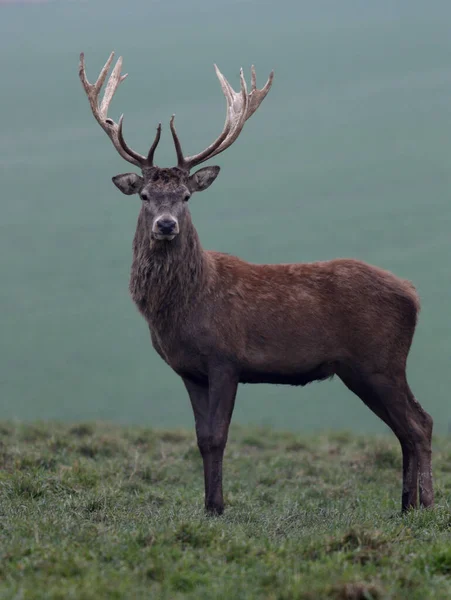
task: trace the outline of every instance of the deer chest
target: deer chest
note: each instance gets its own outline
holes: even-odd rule
[[[197,344],[187,335],[179,331],[177,335],[163,335],[159,332],[151,327],[149,327],[153,347],[164,361],[178,374],[184,376],[188,374],[195,374],[198,376],[207,375],[208,369],[208,364],[207,357],[200,350]]]

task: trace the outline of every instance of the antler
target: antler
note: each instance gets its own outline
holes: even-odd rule
[[[268,93],[272,85],[274,73],[272,70],[264,87],[260,91],[256,86],[256,75],[254,66],[251,67],[251,94],[247,93],[247,88],[242,69],[240,71],[240,77],[241,87],[240,92],[236,93],[215,64],[214,66],[227,103],[226,118],[223,130],[217,139],[201,153],[188,157],[184,157],[174,124],[174,115],[171,119],[170,125],[178,160],[178,167],[188,171],[194,167],[227,149],[239,136],[247,119],[252,116]]]
[[[124,139],[122,130],[123,122],[123,115],[119,118],[119,123],[117,124],[107,116],[109,106],[114,95],[119,85],[128,75],[121,75],[122,61],[122,56],[118,59],[109,78],[101,104],[99,105],[99,95],[114,57],[114,52],[112,52],[101,72],[97,80],[94,84],[90,84],[86,76],[84,58],[84,53],[80,53],[79,76],[89,100],[94,117],[109,137],[120,156],[132,164],[141,168],[145,166],[153,166],[153,161],[154,153],[160,139],[161,131],[161,124],[158,125],[156,136],[147,156],[146,157],[136,152],[128,146]]]

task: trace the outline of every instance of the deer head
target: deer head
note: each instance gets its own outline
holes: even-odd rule
[[[219,166],[207,166],[192,174],[189,172],[195,167],[222,152],[236,140],[243,129],[245,121],[255,112],[271,88],[273,77],[271,73],[263,89],[257,90],[255,68],[251,68],[251,92],[248,93],[242,68],[240,74],[241,88],[239,92],[235,92],[215,64],[215,70],[226,99],[227,107],[225,123],[222,132],[214,142],[201,152],[192,156],[184,156],[181,145],[174,126],[174,114],[169,123],[175,147],[177,159],[177,166],[170,168],[160,168],[154,164],[154,155],[161,136],[161,124],[158,125],[156,135],[147,156],[137,153],[126,144],[123,134],[123,114],[117,123],[107,116],[109,105],[117,88],[127,75],[121,75],[122,57],[119,58],[108,80],[103,98],[99,105],[99,96],[114,57],[113,51],[94,85],[87,80],[84,61],[84,53],[80,54],[79,76],[89,100],[92,112],[97,121],[110,138],[114,146],[122,158],[141,169],[141,175],[134,173],[125,173],[113,177],[113,183],[126,195],[139,194],[141,199],[152,239],[156,241],[171,241],[180,233],[187,210],[187,202],[193,193],[207,189],[216,178],[220,170]]]

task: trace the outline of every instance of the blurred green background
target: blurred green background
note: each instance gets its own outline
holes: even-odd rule
[[[416,396],[435,419],[437,431],[446,432],[451,421],[450,231],[451,221],[451,3],[443,1],[277,1],[134,0],[60,1],[34,3],[0,2],[0,68],[2,73],[0,123],[1,230],[0,241],[0,418],[85,420],[104,419],[169,427],[192,424],[191,408],[182,383],[152,350],[147,327],[127,294],[131,247],[140,200],[122,196],[111,182],[111,176],[131,169],[118,155],[92,116],[77,74],[79,51],[86,52],[88,77],[94,81],[112,49],[125,57],[123,71],[130,74],[113,101],[110,113],[115,120],[124,111],[126,140],[138,151],[146,152],[160,120],[165,126],[157,157],[159,166],[173,166],[175,157],[168,129],[170,114],[177,113],[177,127],[186,153],[198,152],[214,139],[223,126],[225,102],[213,69],[214,61],[237,89],[239,69],[255,63],[260,85],[274,67],[274,87],[233,148],[214,160],[223,170],[211,190],[192,199],[191,210],[205,248],[230,252],[254,262],[308,261],[352,256],[383,267],[415,282],[424,304],[409,362],[409,379]],[[338,380],[297,389],[274,386],[242,386],[239,393],[234,420],[294,429],[351,428],[362,431],[382,430],[384,426]]]

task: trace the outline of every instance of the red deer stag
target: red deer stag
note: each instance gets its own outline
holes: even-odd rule
[[[193,168],[226,150],[238,137],[245,123],[259,107],[272,86],[273,72],[262,90],[257,88],[254,67],[250,94],[241,70],[241,89],[236,93],[216,66],[216,73],[227,102],[225,125],[219,137],[199,154],[185,157],[171,117],[170,126],[178,162],[174,168],[161,168],[154,164],[154,154],[161,135],[161,123],[146,157],[129,148],[123,136],[123,116],[116,124],[107,114],[110,101],[125,75],[121,75],[122,57],[117,60],[100,104],[99,95],[114,57],[112,53],[94,85],[88,82],[85,71],[84,54],[80,55],[79,75],[95,118],[107,134],[122,158],[140,169],[142,174],[126,173],[113,177],[114,184],[126,195],[139,194],[141,205],[133,246],[133,258],[129,288],[132,298],[148,324],[153,345],[160,356],[183,380],[193,408],[198,445],[203,461],[205,484],[205,507],[209,513],[223,513],[222,466],[227,437],[239,383],[265,383],[303,385],[335,375],[393,430],[401,445],[403,460],[402,510],[417,506],[418,490],[420,502],[425,507],[433,505],[431,458],[432,419],[417,402],[406,381],[406,361],[416,325],[420,299],[411,283],[381,269],[353,259],[339,259],[324,262],[270,265],[251,264],[233,256],[203,249],[191,219],[188,200],[194,193],[208,189],[221,169],[217,166],[207,166],[190,175]]]

